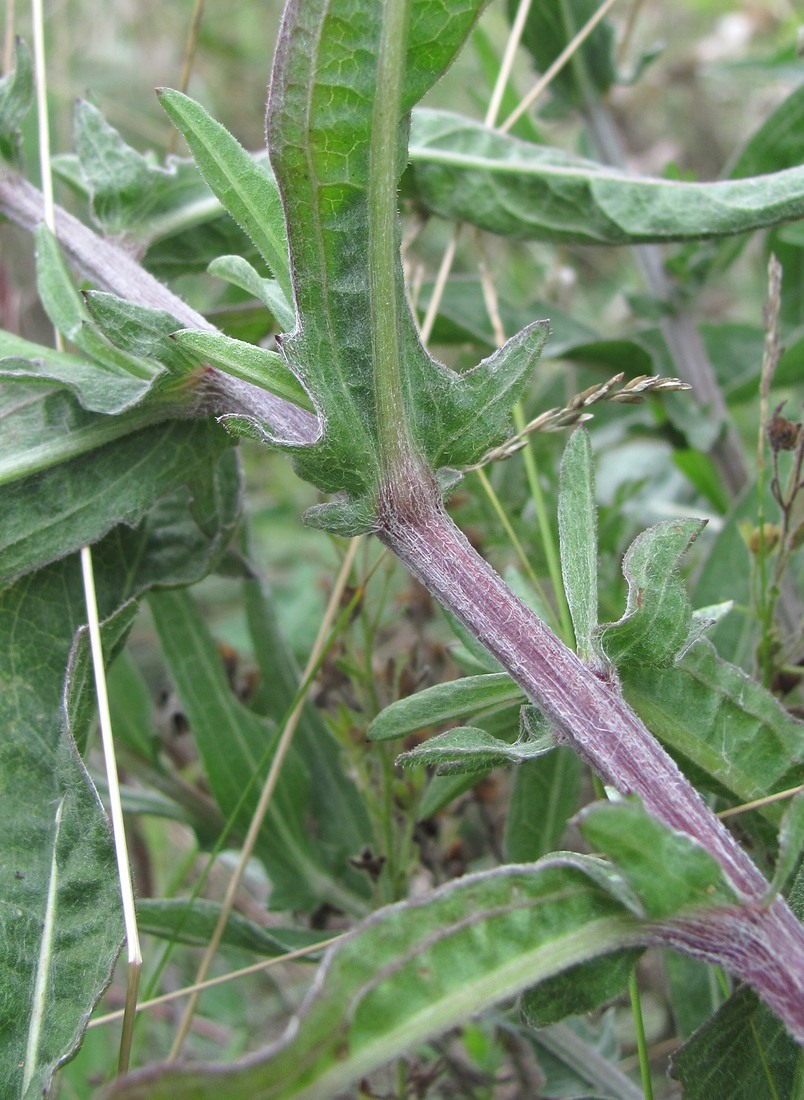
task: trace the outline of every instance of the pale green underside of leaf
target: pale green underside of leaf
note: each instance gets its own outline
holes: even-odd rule
[[[542,739],[524,739],[510,744],[493,736],[486,731],[475,727],[459,727],[434,737],[414,749],[399,755],[395,762],[404,766],[429,766],[437,768],[437,774],[454,774],[462,772],[485,771],[498,766],[509,764],[517,764],[540,757],[553,748],[554,741],[547,731]]]
[[[531,867],[511,866],[451,884],[426,899],[410,901],[379,911],[329,955],[305,1005],[279,1045],[240,1066],[149,1070],[108,1090],[107,1097],[188,1100],[224,1091],[229,1100],[331,1099],[354,1081],[419,1042],[432,1037],[475,1012],[577,962],[623,946],[632,946],[638,939],[638,921],[607,888],[603,866],[576,856]]]
[[[481,124],[448,112],[419,109],[413,115],[410,150],[418,196],[434,213],[504,235],[569,243],[616,244],[706,239],[735,234],[804,217],[804,168],[798,167],[759,177],[700,184],[633,176],[546,146],[539,146],[487,129]]]

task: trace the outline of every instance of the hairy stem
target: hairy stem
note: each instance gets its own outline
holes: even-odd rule
[[[143,306],[172,313],[181,326],[214,333],[214,326],[138,264],[123,248],[101,237],[57,205],[55,209],[56,236],[70,265],[96,287]],[[210,368],[205,407],[199,411],[223,413],[246,412],[267,422],[282,438],[301,443],[311,442],[319,432],[315,416],[251,384]],[[0,214],[31,232],[44,220],[43,194],[17,173],[0,167]]]
[[[572,746],[604,780],[624,794],[637,794],[649,812],[666,825],[695,839],[720,865],[734,889],[746,899],[746,906],[729,910],[730,934],[718,936],[707,915],[698,923],[682,922],[677,929],[679,946],[687,953],[723,963],[740,977],[750,982],[799,1039],[804,1041],[804,930],[780,897],[769,906],[762,901],[768,888],[763,876],[623,698],[616,683],[599,678],[516,597],[447,516],[436,496],[431,494],[420,502],[417,516],[387,517],[378,535],[451,614],[461,621],[494,655],[551,722],[559,740]]]

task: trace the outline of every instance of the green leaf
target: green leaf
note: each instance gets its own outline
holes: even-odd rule
[[[187,141],[205,180],[222,204],[252,240],[282,289],[287,301],[293,301],[288,262],[287,239],[279,193],[272,173],[266,165],[258,165],[227,130],[211,118],[201,106],[180,92],[163,88],[159,93],[161,105]]]
[[[734,904],[736,897],[724,878],[721,867],[712,856],[686,834],[671,830],[649,815],[636,799],[596,803],[580,811],[579,822],[582,832],[594,849],[610,856],[618,869],[639,898],[647,915],[652,918],[661,918],[686,907],[710,907],[718,903]]]
[[[469,119],[446,112],[420,109],[413,115],[410,154],[418,199],[432,212],[455,221],[463,221],[501,235],[563,243],[618,244],[711,239],[744,232],[804,217],[804,168],[797,167],[747,179],[696,183],[636,176],[548,147],[534,145],[489,129]]]
[[[548,752],[555,746],[548,729],[542,739],[519,740],[513,744],[503,741],[476,727],[459,727],[442,734],[438,735],[411,750],[397,756],[396,763],[405,766],[434,766],[439,774],[453,774],[466,772],[487,771],[498,766],[531,760]]]
[[[775,1016],[748,987],[742,987],[695,1034],[672,1058],[670,1074],[683,1084],[685,1100],[710,1100],[714,1097],[727,1097],[731,1100],[798,1100],[804,1080],[804,1053]]]
[[[207,773],[211,791],[224,816],[234,820],[235,829],[245,833],[272,759],[277,730],[244,706],[233,693],[214,642],[189,594],[179,591],[152,593],[149,602],[164,654]],[[273,908],[315,908],[325,900],[348,912],[363,911],[364,901],[340,881],[345,875],[345,865],[330,869],[324,862],[324,853],[308,830],[308,809],[312,794],[309,773],[297,755],[287,757],[255,850],[266,866],[272,885],[270,903]]]
[[[126,422],[103,418],[76,417],[76,409],[60,395],[42,396],[35,392],[36,403],[22,409],[23,422],[17,425],[9,415],[3,424],[27,439],[32,419],[52,433],[63,423],[66,439],[57,437],[25,451],[25,462],[59,462],[54,468],[20,478],[0,488],[0,509],[4,519],[0,541],[0,585],[67,554],[87,543],[95,542],[118,523],[135,523],[158,499],[176,487],[197,478],[207,464],[214,463],[231,444],[224,430],[209,422],[173,421],[138,431],[115,441],[114,436],[126,430]],[[79,450],[78,456],[65,461],[65,443]]]
[[[251,264],[240,255],[219,256],[208,266],[209,273],[238,287],[263,302],[268,308],[284,331],[292,331],[295,324],[295,314],[293,308],[276,279],[266,279],[260,276]]]
[[[590,961],[548,980],[525,992],[520,1000],[520,1011],[529,1026],[540,1029],[573,1016],[581,1016],[594,1010],[620,996],[627,986],[630,976],[643,950],[638,948],[612,954]]]
[[[625,698],[659,739],[702,785],[726,794],[735,803],[748,802],[798,784],[804,758],[804,725],[792,717],[770,693],[735,666],[721,660],[708,640],[699,640],[674,667],[661,669],[635,663],[623,667],[621,677]],[[755,811],[777,825],[783,812],[779,804],[769,804]]]
[[[618,622],[601,626],[598,631],[597,643],[608,659],[618,667],[627,664],[638,663],[658,666],[670,664],[706,625],[698,623],[693,631],[692,609],[684,585],[676,571],[678,561],[703,528],[705,521],[689,519],[667,521],[645,531],[634,540],[623,561],[623,571],[629,586],[626,611]]]
[[[0,594],[0,684],[0,725],[4,733],[0,743],[0,822],[3,838],[2,888],[0,898],[4,934],[0,939],[0,1078],[3,1096],[35,1098],[47,1090],[54,1067],[73,1054],[93,1007],[105,987],[122,939],[116,867],[106,819],[70,735],[84,733],[87,695],[93,690],[81,641],[74,638],[87,617],[79,560],[72,556],[23,579]],[[182,583],[202,577],[231,533],[232,510],[237,511],[237,496],[232,494],[221,512],[219,529],[203,537],[188,516],[187,493],[167,512],[135,529],[120,526],[93,548],[94,571],[106,658],[130,622],[133,603],[146,587],[162,583]],[[33,1010],[36,974],[43,976],[40,1017]],[[65,719],[79,722],[71,730]]]
[[[106,235],[138,237],[153,207],[155,187],[154,176],[167,174],[127,144],[120,135],[105,119],[100,111],[86,100],[78,100],[74,116],[74,140],[82,174],[88,189],[93,219]]]
[[[19,165],[21,141],[20,127],[33,102],[34,93],[33,84],[33,69],[31,55],[25,43],[18,38],[15,44],[15,65],[12,71],[0,80],[0,160],[6,161],[15,166]]]
[[[152,386],[163,372],[157,364],[114,347],[101,334],[92,320],[81,295],[77,291],[63,258],[57,240],[43,222],[34,232],[36,245],[37,285],[40,300],[54,326],[97,363],[98,368],[111,373],[114,381],[124,385],[130,376]]]
[[[181,323],[168,312],[141,306],[108,293],[96,291],[86,291],[83,297],[92,318],[105,338],[116,347],[164,365],[171,374],[184,379],[194,370],[194,362],[192,357],[184,355],[170,336],[182,327]]]
[[[359,18],[335,5],[305,5],[289,9],[275,64],[268,120],[269,146],[284,202],[293,264],[299,328],[282,341],[282,351],[322,411],[324,430],[318,442],[296,453],[297,470],[325,493],[346,493],[345,501],[328,504],[306,516],[309,522],[346,535],[375,527],[384,455],[393,452],[392,436],[436,470],[470,464],[508,436],[508,408],[522,390],[546,336],[542,326],[531,326],[473,371],[460,376],[431,360],[422,348],[408,308],[398,256],[398,225],[389,224],[372,236],[372,212],[390,196],[373,194],[372,181],[389,166],[389,192],[402,172],[407,112],[452,60],[475,21],[482,4],[465,0],[447,6],[427,1],[412,7],[395,149],[371,169],[375,100],[382,103],[385,86],[377,93],[376,59],[380,57],[382,8],[365,4]],[[391,401],[395,415],[385,417],[382,442],[378,415]],[[388,354],[375,355],[375,342],[383,332]],[[387,279],[381,295],[371,288]],[[380,251],[393,269],[377,259]]]
[[[558,517],[562,572],[566,596],[573,622],[578,655],[585,661],[594,657],[593,637],[597,624],[597,515],[595,497],[593,457],[588,433],[580,426],[572,433],[565,449],[562,461],[559,488]]]
[[[222,905],[202,898],[188,899],[158,899],[142,898],[137,901],[137,918],[140,932],[187,945],[203,947],[209,943],[222,911]],[[302,947],[313,945],[323,939],[328,938],[328,934],[304,929],[264,928],[235,911],[228,915],[221,944],[270,958],[283,955]]]
[[[297,380],[280,354],[218,333],[181,329],[172,335],[181,350],[200,362],[209,362],[229,374],[253,384],[312,412],[314,406],[304,388]]]
[[[4,641],[0,651],[0,699],[2,796],[0,803],[3,841],[2,936],[0,940],[0,1073],[4,1095],[31,1098],[42,1096],[57,1065],[76,1050],[90,1012],[107,984],[122,936],[114,856],[105,815],[65,727],[62,705],[64,673],[74,632],[85,616],[78,561],[73,559],[24,580],[0,595],[0,627]]]
[[[317,708],[307,701],[302,710],[291,751],[301,760],[309,773],[315,796],[309,808],[320,848],[325,852],[328,866],[345,869],[349,860],[372,843],[371,825],[364,799],[347,771],[348,763]],[[266,704],[267,714],[277,723],[282,722],[296,701],[301,681],[301,674],[280,628],[277,609],[264,585],[255,580],[244,582],[244,599],[249,632],[262,677],[259,698]],[[347,875],[350,886],[358,893],[367,889],[369,883],[358,880],[356,874]]]
[[[644,1093],[616,1066],[619,1059],[615,1012],[606,1012],[601,1019],[592,1022],[583,1018],[576,1018],[526,1035],[535,1051],[539,1066],[546,1079],[541,1091],[545,1097],[593,1097],[603,1100],[644,1100]]]
[[[504,849],[506,858],[513,862],[535,860],[561,847],[568,821],[578,808],[581,782],[581,760],[573,750],[559,745],[550,753],[532,762],[526,762],[516,771],[505,824]]]
[[[786,807],[783,815],[779,832],[779,850],[777,862],[768,894],[769,901],[782,891],[798,866],[804,851],[804,792],[799,792]]]
[[[107,1100],[189,1100],[207,1095],[212,1072],[216,1089],[230,1100],[249,1100],[256,1095],[277,1100],[325,1098],[341,1094],[349,1085],[410,1048],[437,1035],[485,1007],[579,962],[634,943],[636,924],[601,865],[587,857],[566,857],[527,867],[507,867],[461,879],[422,899],[413,899],[381,910],[328,953],[313,991],[281,1041],[244,1064],[225,1067],[154,1067],[117,1082],[104,1093]]]
[[[616,69],[613,54],[615,43],[614,29],[610,22],[604,19],[573,54],[569,62],[555,76],[550,84],[550,92],[568,105],[578,108],[588,107],[590,95],[605,96],[616,79]],[[522,35],[522,44],[532,56],[537,70],[545,72],[599,8],[599,4],[593,0],[544,0],[531,8]],[[516,0],[508,0],[509,19],[514,19],[517,9]]]
[[[436,685],[390,704],[369,724],[366,737],[372,741],[390,740],[467,715],[490,709],[497,709],[522,699],[523,693],[504,672],[468,677]]]

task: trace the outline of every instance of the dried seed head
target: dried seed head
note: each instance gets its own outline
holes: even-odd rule
[[[794,422],[780,415],[781,410],[786,402],[782,402],[775,409],[767,427],[767,435],[772,452],[795,450],[798,443],[802,425]]]

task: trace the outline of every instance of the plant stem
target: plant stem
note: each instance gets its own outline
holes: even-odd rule
[[[383,91],[375,96],[370,144],[368,192],[369,232],[368,236],[369,288],[377,427],[386,491],[393,493],[416,465],[415,450],[408,429],[400,362],[400,299],[397,270],[398,234],[397,194],[401,99],[406,50],[409,0],[385,0],[377,67],[377,87]]]
[[[722,962],[753,985],[800,1039],[804,1040],[804,931],[780,897],[769,907],[763,902],[768,884],[740,846],[708,808],[702,798],[624,700],[616,684],[597,677],[507,587],[446,515],[436,494],[421,492],[417,515],[386,515],[378,536],[446,608],[483,643],[551,722],[558,741],[571,745],[605,781],[624,794],[637,794],[649,812],[669,827],[693,837],[718,862],[731,885],[749,903],[710,917],[732,924],[727,936],[713,936],[709,913],[697,923],[680,920],[676,930],[685,952]],[[745,942],[754,941],[749,959],[740,937],[744,933]]]

